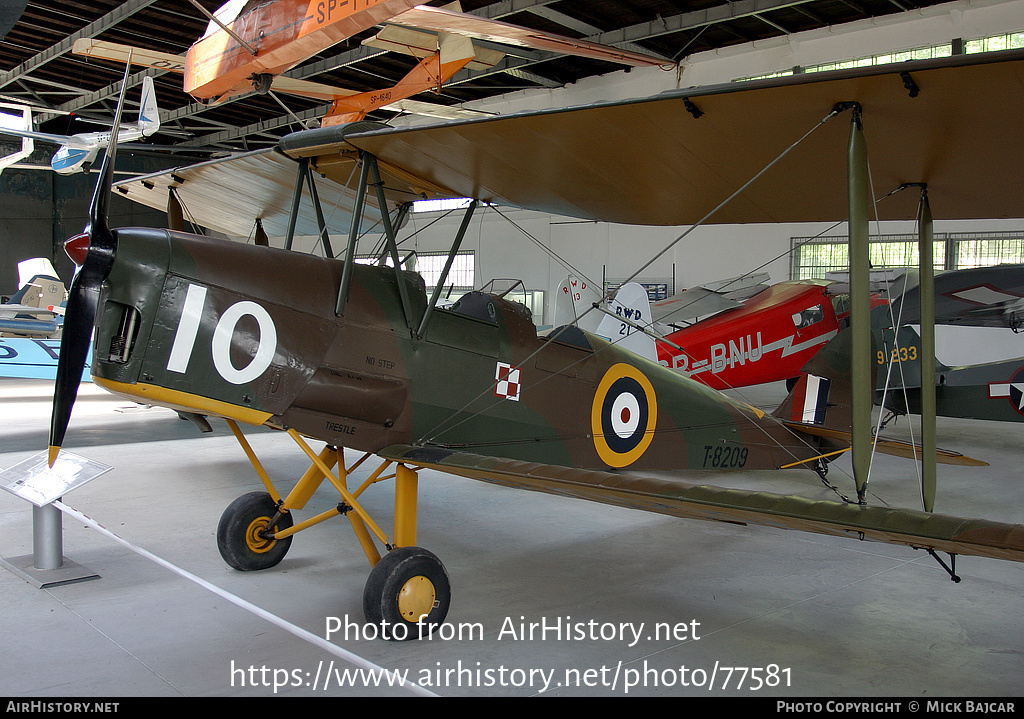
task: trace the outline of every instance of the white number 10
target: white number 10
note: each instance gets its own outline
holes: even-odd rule
[[[232,305],[222,314],[215,328],[211,345],[212,356],[215,368],[222,378],[232,384],[244,384],[257,378],[269,367],[276,353],[277,341],[276,327],[268,312],[253,301],[242,301]],[[207,288],[195,285],[189,285],[178,326],[166,368],[177,373],[185,373],[193,351],[205,304]],[[245,315],[253,317],[259,326],[260,334],[258,350],[249,364],[241,369],[235,368],[230,359],[231,340],[238,321]]]

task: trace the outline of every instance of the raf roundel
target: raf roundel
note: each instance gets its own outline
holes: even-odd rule
[[[620,363],[609,368],[599,384],[593,400],[592,413],[592,426],[595,447],[601,459],[611,467],[620,468],[630,465],[643,455],[653,439],[657,415],[657,402],[653,388],[646,376],[633,366]]]

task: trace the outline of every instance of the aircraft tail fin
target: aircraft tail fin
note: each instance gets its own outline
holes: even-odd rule
[[[920,352],[921,340],[919,333],[910,325],[902,325],[896,332],[891,328],[876,330],[875,340],[879,347],[874,354],[878,365],[877,388],[882,391],[887,384],[890,389],[908,388],[915,389],[922,387],[922,373]],[[950,368],[936,359],[932,379]]]
[[[632,282],[620,287],[613,298],[608,302],[607,309],[615,314],[604,314],[594,333],[607,338],[618,346],[631,351],[655,363],[658,362],[656,340],[644,330],[651,324],[652,318],[649,296],[646,289],[638,283]]]
[[[140,102],[140,107],[137,127],[142,131],[143,135],[148,137],[157,131],[160,126],[159,110],[158,106],[152,77],[146,76],[143,80],[142,92]]]
[[[569,274],[560,284],[555,294],[553,326],[557,328],[571,324],[590,333],[602,336],[617,345],[654,362],[658,362],[656,340],[642,330],[652,324],[652,315],[649,297],[645,288],[637,283],[628,283],[620,287],[613,298],[603,304],[600,292],[585,279]]]
[[[596,333],[601,320],[601,314],[595,311],[589,311],[594,303],[600,302],[601,298],[599,291],[583,278],[573,275],[568,275],[560,284],[555,293],[554,305],[553,326],[557,327],[568,324],[575,324],[585,331]]]
[[[848,328],[841,331],[818,352],[811,359],[802,369],[802,373],[786,399],[772,414],[797,430],[801,425],[817,432],[807,432],[821,436],[832,436],[828,433],[849,434],[852,428],[852,381],[851,377],[852,333]]]
[[[817,438],[822,442],[824,452],[848,449],[852,441],[852,383],[851,379],[852,333],[847,327],[821,349],[804,367],[801,376],[786,399],[773,414],[791,430]],[[918,460],[922,455],[920,446],[899,440],[883,438],[879,436],[872,441],[876,452]],[[937,449],[935,458],[939,463],[963,466],[986,466],[986,463],[949,450]],[[876,361],[872,366],[872,387],[880,365]]]

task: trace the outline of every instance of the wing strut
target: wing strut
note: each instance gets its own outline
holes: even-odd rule
[[[864,138],[861,106],[856,103],[847,103],[853,110],[848,151],[848,177],[851,326],[853,335],[852,380],[853,387],[852,450],[854,476],[859,504],[865,503],[865,494],[870,472],[871,450],[873,439],[871,433],[871,410],[875,389],[871,381],[872,341],[870,313],[869,213],[871,205],[870,179]],[[929,204],[926,184],[919,182],[920,196],[917,218],[918,230],[920,287],[921,365],[922,498],[925,512],[933,512],[936,489],[936,397],[934,376],[935,330],[934,326],[935,310],[933,248],[933,219]]]
[[[455,257],[460,247],[478,202],[475,198],[470,202],[454,240],[441,274],[438,279],[426,310],[416,333],[418,337],[423,338],[429,321],[446,281]]]
[[[359,157],[360,172],[356,192],[350,232],[342,278],[336,305],[336,312],[339,316],[343,314],[352,274],[352,266],[354,261],[357,243],[361,228],[361,219],[363,212],[368,178],[369,166],[366,152],[359,150]],[[385,214],[384,207],[381,214]]]
[[[933,222],[927,192],[927,186],[922,184],[918,211],[919,279],[921,306],[920,328],[921,374],[922,494],[925,512],[933,512],[937,480],[936,457],[936,399],[935,376],[935,306],[933,250]]]
[[[870,470],[872,442],[871,429],[871,416],[874,392],[871,373],[871,354],[870,299],[869,221],[871,197],[866,145],[864,137],[861,107],[858,103],[845,103],[842,109],[852,109],[847,161],[848,165],[849,245],[852,352],[851,362],[852,398],[852,460],[858,503],[865,504],[865,496]]]
[[[326,256],[331,260],[334,256],[323,212],[316,189],[313,174],[309,171],[309,158],[301,158],[298,162],[298,167],[296,175],[296,181],[293,193],[292,202],[285,242],[285,249],[291,250],[293,242],[298,215],[298,210],[304,184],[308,183],[312,202],[316,215],[321,238]]]
[[[387,210],[387,203],[376,157],[367,153],[363,157],[364,162],[369,165],[370,178],[376,194],[379,207],[381,211],[381,220],[384,227],[387,247],[393,262],[400,299],[407,325],[410,329],[414,331],[412,308],[408,294],[408,289],[402,275],[402,265],[398,252],[395,227]]]
[[[943,561],[933,549],[927,547],[927,551],[931,557],[932,556],[949,575],[951,580],[955,583],[959,583],[961,581],[961,577],[956,572],[956,554],[951,553],[948,555],[950,559],[950,564],[948,565]]]

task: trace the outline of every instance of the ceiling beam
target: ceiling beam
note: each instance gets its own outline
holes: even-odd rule
[[[153,4],[158,0],[127,0],[116,8],[78,31],[72,34],[9,71],[0,73],[0,89],[21,78],[50,61],[70,51],[75,41],[81,38],[91,38],[116,25],[123,20]]]
[[[813,0],[737,0],[722,5],[674,15],[612,31],[595,34],[585,38],[589,41],[607,45],[620,46],[671,34],[693,30],[774,10],[808,3]],[[461,84],[513,68],[520,69],[535,63],[526,61],[513,61],[506,57],[507,62],[483,71],[462,71],[449,81],[449,85]]]
[[[613,31],[599,32],[587,23],[575,20],[549,7],[557,0],[504,0],[476,10],[473,14],[492,19],[506,18],[521,12],[532,12],[578,32],[589,32],[588,41],[621,47],[664,35],[696,29],[781,8],[804,4],[812,0],[738,0],[713,7],[671,16]],[[463,71],[447,84],[452,85],[468,83],[480,78],[501,73],[508,73],[546,87],[556,87],[560,84],[526,69],[554,55],[545,55],[528,59],[507,57],[492,69],[477,72]],[[364,45],[301,67],[284,74],[299,79],[310,79],[327,72],[368,60],[385,52]],[[195,138],[183,144],[189,146],[220,144],[235,141],[248,134],[261,133],[289,125],[295,119],[288,114],[276,118]],[[62,110],[72,111],[117,94],[118,83],[60,105]],[[184,107],[162,113],[167,123],[183,121],[208,109],[209,105],[194,103]],[[122,8],[131,8],[121,19],[151,4],[154,0],[129,0]],[[297,114],[301,120],[318,119],[326,111],[326,107],[310,109]],[[89,26],[93,27],[105,21],[111,25],[115,10]],[[66,40],[67,48],[79,36],[88,37],[88,28]],[[140,82],[145,72],[132,76],[132,84]],[[228,102],[244,99],[247,95],[233,97]],[[99,33],[104,28],[97,28],[91,34]]]

